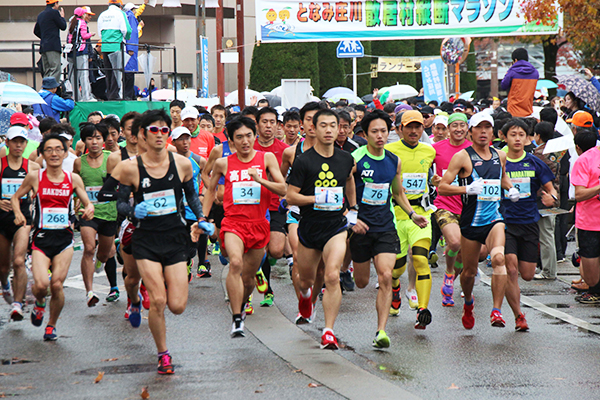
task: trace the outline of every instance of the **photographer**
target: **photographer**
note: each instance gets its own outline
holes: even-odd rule
[[[51,117],[60,123],[60,112],[68,112],[74,110],[74,102],[66,92],[61,98],[61,94],[57,92],[60,85],[54,77],[45,77],[42,82],[42,89],[39,93],[46,103],[47,104],[37,104],[33,105],[34,112],[34,116]]]

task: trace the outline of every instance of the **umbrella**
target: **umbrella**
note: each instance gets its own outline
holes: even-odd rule
[[[152,100],[155,101],[170,101],[174,99],[175,97],[174,91],[171,89],[160,89],[152,92]]]
[[[463,99],[468,101],[472,100],[472,97],[474,93],[474,91],[469,91],[464,93],[458,98]]]
[[[269,92],[263,92],[262,95],[268,100],[271,107],[274,107],[281,106],[281,97],[274,95]]]
[[[23,105],[45,104],[45,102],[41,96],[32,88],[26,85],[12,82],[2,82],[0,85],[0,92],[1,104],[14,103],[19,103]]]
[[[9,109],[5,107],[0,107],[0,135],[5,135],[10,126],[10,117],[16,112],[13,110]]]
[[[380,90],[381,96],[380,100],[383,105],[389,97],[395,100],[400,100],[416,96],[420,93],[410,85],[400,84],[396,84],[396,85],[381,89]]]
[[[13,75],[12,75],[9,73],[4,71],[0,71],[0,82],[10,81],[15,82],[16,82],[16,80]]]
[[[138,61],[140,69],[144,72],[144,76],[146,85],[146,87],[150,87],[150,82],[156,61],[156,57],[151,54],[152,53],[146,52],[140,52],[138,57]],[[153,97],[154,99],[154,92]]]
[[[373,94],[368,94],[366,95],[361,97],[365,104],[367,104],[373,101]]]
[[[251,97],[255,96],[257,97],[257,101],[266,98],[262,94],[256,91],[245,88],[245,104],[249,105],[251,102]],[[225,97],[225,104],[226,106],[230,105],[234,105],[238,104],[238,92],[239,91],[235,90]]]
[[[326,91],[323,96],[324,99],[328,99],[337,95],[349,95],[354,96],[354,92],[350,89],[345,87],[335,87]]]
[[[336,95],[332,97],[327,98],[328,101],[335,103],[341,100],[347,100],[349,104],[353,103],[358,104],[364,104],[364,102],[360,97],[356,96],[352,93],[353,94],[342,94]]]
[[[595,88],[591,82],[576,75],[565,75],[557,77],[560,84],[565,86],[566,90],[573,92],[576,96],[585,102],[587,106],[596,111],[600,111],[600,92]]]
[[[187,89],[182,89],[177,91],[177,96],[178,100],[187,101],[198,97],[198,94],[196,89],[192,88],[185,88]],[[155,96],[153,92],[153,94],[153,99]]]
[[[543,88],[549,89],[553,89],[558,87],[558,86],[555,82],[548,80],[538,80],[536,87],[537,90],[539,90]]]

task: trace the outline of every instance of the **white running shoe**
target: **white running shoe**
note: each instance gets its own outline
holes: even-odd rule
[[[408,291],[408,289],[405,293],[405,295],[408,300],[410,309],[415,310],[417,309],[418,305],[418,298],[416,290],[412,289],[414,290]]]
[[[14,321],[19,321],[23,320],[24,316],[24,315],[21,304],[17,303],[18,302],[13,302],[12,304],[12,308],[10,312],[10,318]]]
[[[244,337],[245,337],[244,328],[244,322],[245,321],[242,320],[238,321],[234,321],[232,324],[232,329],[230,334],[231,338]]]

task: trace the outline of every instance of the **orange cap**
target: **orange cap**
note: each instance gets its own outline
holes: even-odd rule
[[[111,4],[118,4],[122,5],[123,4],[122,0],[109,0],[108,3]]]
[[[62,0],[46,0],[46,5],[48,5],[56,3]]]
[[[576,126],[581,127],[592,127],[593,125],[593,118],[591,114],[585,111],[581,110],[573,114],[572,118],[566,120],[567,123],[571,123]]]
[[[402,114],[401,123],[404,127],[405,126],[413,122],[417,122],[421,124],[425,123],[424,122],[423,116],[420,111],[414,110],[410,110],[406,111]]]

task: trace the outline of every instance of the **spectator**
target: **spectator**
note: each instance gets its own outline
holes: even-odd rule
[[[81,88],[81,93],[77,100],[84,101],[95,101],[91,93],[91,85],[89,77],[89,61],[92,48],[90,38],[96,34],[90,32],[87,24],[91,21],[91,17],[96,14],[91,12],[91,8],[87,7],[77,7],[74,12],[74,16],[71,20],[69,25],[67,42],[73,45],[73,49],[69,54],[69,79],[75,88]],[[75,64],[77,72],[77,76],[73,77],[73,64]]]
[[[42,57],[43,77],[53,77],[57,82],[60,81],[61,69],[61,44],[59,31],[67,28],[64,11],[62,7],[59,9],[59,0],[46,0],[46,9],[39,14],[34,29],[34,35],[41,39],[39,51]]]
[[[122,44],[125,40],[129,40],[131,33],[131,28],[125,14],[122,10],[122,0],[109,0],[109,5],[108,9],[101,13],[98,19],[98,30],[100,31],[102,43],[101,49],[104,63],[106,80],[106,92],[108,100],[115,100],[123,98],[122,76],[123,52]]]
[[[528,62],[528,52],[523,48],[516,48],[513,52],[511,57],[513,61],[512,67],[510,67],[501,83],[502,90],[509,91],[507,111],[515,117],[529,117],[533,112],[533,100],[539,74],[532,64]]]
[[[43,78],[42,85],[42,89],[39,93],[42,98],[47,104],[37,104],[33,105],[34,115],[54,118],[59,124],[60,120],[60,112],[68,112],[74,110],[74,101],[69,98],[63,99],[56,93],[60,85],[54,77],[51,76]]]
[[[573,119],[574,114],[580,111],[585,110],[585,102],[577,97],[573,92],[568,92],[565,96],[564,100],[564,105],[563,109],[565,116],[566,122],[570,122],[569,120]]]
[[[131,28],[131,35],[127,42],[126,49],[127,53],[130,57],[125,66],[125,79],[123,95],[126,100],[134,100],[136,96],[134,89],[134,84],[135,74],[138,70],[138,61],[139,39],[142,34],[142,29],[144,26],[144,22],[138,20],[141,15],[144,11],[148,0],[145,0],[145,3],[140,6],[137,6],[130,2],[123,7],[128,22]]]

